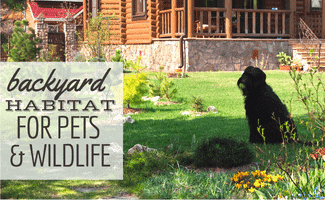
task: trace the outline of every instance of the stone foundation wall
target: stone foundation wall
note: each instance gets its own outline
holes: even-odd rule
[[[126,45],[113,45],[109,48],[107,45],[105,48],[106,56],[107,58],[115,56],[115,50],[117,49],[121,50],[124,59],[136,61],[138,56],[142,56],[141,64],[149,66],[146,70],[158,70],[161,65],[165,67],[164,71],[168,71],[172,72],[180,65],[179,46],[179,39],[171,39],[169,40],[161,40],[155,41],[151,44]],[[185,57],[183,60],[185,64]],[[183,55],[185,56],[185,53]]]
[[[192,72],[203,71],[240,71],[247,66],[261,66],[261,61],[267,64],[265,69],[271,70],[273,69],[277,69],[279,64],[276,56],[280,51],[284,51],[289,54],[292,53],[292,48],[289,44],[289,40],[263,39],[206,39],[208,38],[196,39],[185,39],[183,53],[183,63],[186,64],[186,71]],[[105,46],[106,58],[115,56],[115,49],[121,50],[124,59],[136,61],[138,56],[142,56],[142,60],[141,63],[147,65],[149,70],[154,70],[158,71],[160,65],[165,67],[165,71],[174,72],[180,64],[179,45],[179,39],[170,39],[160,40],[156,39],[152,44],[117,45]],[[83,48],[82,52],[87,52],[87,50]],[[88,55],[90,55],[88,50]]]
[[[272,70],[278,68],[279,64],[276,56],[280,51],[284,51],[289,54],[292,53],[292,47],[288,45],[288,40],[277,40],[271,39],[259,40],[249,39],[245,40],[243,39],[239,40],[233,39],[232,40],[226,39],[221,40],[197,39],[189,39],[186,41],[187,59],[186,61],[187,65],[187,71],[236,71],[240,71],[247,66],[261,66],[261,62],[267,63],[266,69]]]

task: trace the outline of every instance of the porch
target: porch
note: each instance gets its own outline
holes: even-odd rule
[[[297,38],[296,7],[296,0],[276,0],[270,1],[244,0],[240,1],[236,0],[210,1],[220,5],[214,7],[210,7],[216,5],[206,3],[205,7],[202,7],[202,1],[194,0],[189,0],[185,2],[177,0],[161,0],[159,4],[157,26],[157,38],[177,38],[186,33],[189,38],[195,37],[198,38],[281,38]]]

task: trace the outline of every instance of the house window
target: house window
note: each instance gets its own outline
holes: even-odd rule
[[[311,0],[311,10],[314,11],[320,11],[322,8],[322,0]]]
[[[147,15],[146,17],[146,0],[132,0],[132,20],[142,20],[146,19]]]

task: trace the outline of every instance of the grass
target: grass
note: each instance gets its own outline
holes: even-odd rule
[[[214,135],[232,136],[248,142],[249,130],[245,114],[243,97],[236,84],[242,72],[201,72],[199,73],[189,73],[190,77],[182,79],[172,79],[178,88],[178,92],[173,100],[183,103],[181,104],[158,106],[151,102],[146,102],[139,105],[130,105],[134,108],[142,108],[147,111],[131,116],[137,123],[124,125],[124,142],[123,151],[125,152],[130,148],[139,143],[159,150],[163,150],[172,143],[179,152],[191,152],[195,143],[204,138]],[[210,177],[203,172],[197,175],[177,167],[172,170],[133,186],[120,186],[118,181],[13,181],[2,181],[1,198],[72,198],[76,199],[87,198],[101,198],[115,195],[122,190],[126,192],[136,193],[143,198],[229,198],[233,197],[242,198],[252,198],[252,195],[234,189],[233,185],[225,185],[225,182],[230,184],[231,174],[222,174]],[[293,84],[288,72],[278,71],[266,71],[268,83],[281,99],[285,101],[288,108],[293,116],[306,120],[306,111],[302,103],[296,100]],[[184,111],[192,110],[192,96],[198,96],[204,100],[204,110],[209,106],[213,106],[217,109],[217,113],[211,112],[204,116],[185,116],[180,113]],[[281,154],[281,145],[259,145],[267,154],[277,157]],[[288,163],[294,161],[298,152],[302,145],[287,144],[287,152]],[[101,187],[106,186],[110,188],[87,193],[75,192],[72,187],[84,187]],[[305,128],[295,120],[298,126],[299,136],[310,139]],[[269,166],[258,158],[254,160],[260,163],[261,169],[265,169]],[[279,191],[273,188],[268,193],[276,195]],[[259,153],[262,159],[267,161],[269,157]],[[158,189],[163,185],[167,187],[163,190]],[[274,173],[282,173],[272,168]],[[305,158],[305,154],[301,154],[301,158]],[[225,192],[216,193],[220,189]],[[150,76],[153,72],[147,72]]]

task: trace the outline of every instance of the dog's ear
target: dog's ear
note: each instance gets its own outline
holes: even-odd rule
[[[266,78],[266,74],[259,68],[255,68],[251,71],[254,73],[252,73],[255,80],[254,83],[254,87],[258,87],[263,86],[267,83],[265,82]]]

